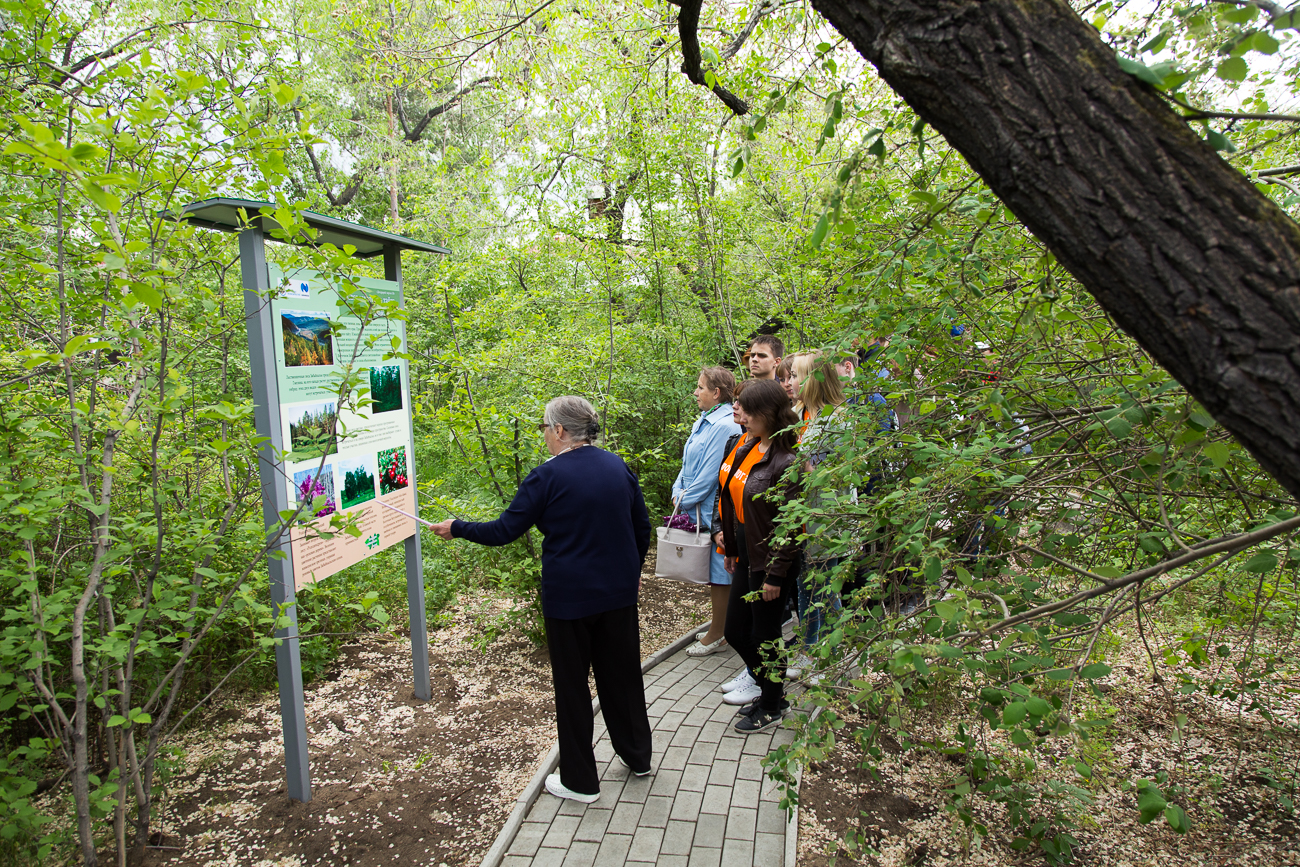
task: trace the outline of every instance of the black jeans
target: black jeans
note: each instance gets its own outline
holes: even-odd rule
[[[748,602],[742,598],[749,592],[762,591],[766,575],[762,572],[750,571],[748,563],[740,560],[736,565],[728,607],[724,634],[729,645],[735,649],[757,679],[762,691],[760,700],[762,709],[771,712],[778,712],[783,699],[784,667],[773,643],[781,638],[781,627],[785,617],[785,590],[775,600]]]
[[[635,605],[572,620],[544,618],[555,694],[561,781],[569,790],[584,794],[599,793],[599,774],[593,750],[593,718],[587,673],[593,671],[604,720],[615,752],[636,772],[650,769],[653,741],[646,708],[640,658],[639,624]]]

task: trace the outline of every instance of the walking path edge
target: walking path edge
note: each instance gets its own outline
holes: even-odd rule
[[[557,742],[551,748],[538,770],[518,798],[512,811],[496,840],[483,859],[479,867],[499,867],[530,809],[544,788],[546,777],[558,768],[559,756],[559,747]],[[697,633],[708,626],[707,621],[694,627],[665,647],[651,655],[642,663],[641,670],[643,675],[660,663],[694,641]],[[600,711],[599,698],[592,701],[593,717]],[[791,863],[787,854],[787,863]]]

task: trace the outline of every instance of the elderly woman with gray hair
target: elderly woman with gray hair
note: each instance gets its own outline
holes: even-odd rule
[[[432,529],[443,539],[463,538],[483,545],[506,545],[535,525],[543,534],[541,596],[555,695],[561,770],[546,779],[547,790],[557,796],[591,804],[599,797],[599,774],[592,743],[593,728],[588,673],[592,671],[613,748],[625,766],[638,777],[650,774],[652,745],[641,671],[637,603],[642,565],[648,551],[651,525],[638,481],[620,457],[593,445],[600,428],[595,408],[580,396],[563,396],[548,402],[540,428],[551,456],[524,479],[509,507],[495,521],[480,523],[448,519]]]

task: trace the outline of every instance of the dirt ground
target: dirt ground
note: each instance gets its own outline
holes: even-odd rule
[[[1269,726],[1261,717],[1198,693],[1185,696],[1153,686],[1150,667],[1135,640],[1119,646],[1111,660],[1113,671],[1101,684],[1105,697],[1090,709],[1113,723],[1082,746],[1094,767],[1092,784],[1070,773],[1075,760],[1066,750],[1075,746],[1065,741],[1039,765],[1043,773],[1088,789],[1092,802],[1078,813],[1072,834],[1080,841],[1073,864],[1115,867],[1162,867],[1177,865],[1261,867],[1300,864],[1300,828],[1285,791],[1272,787],[1265,767],[1300,768],[1300,742],[1282,726]],[[884,738],[879,782],[861,767],[863,754],[848,734],[865,721],[850,708],[843,709],[846,726],[839,734],[836,753],[806,769],[801,790],[798,867],[821,867],[828,864],[880,867],[960,865],[1045,865],[1043,852],[1012,850],[1003,807],[984,801],[977,808],[979,818],[994,834],[979,841],[970,838],[960,820],[946,809],[944,790],[961,771],[961,763],[930,749],[901,750],[896,742]],[[1162,818],[1140,825],[1135,792],[1121,782],[1155,778],[1161,770],[1178,789],[1170,798],[1186,810],[1193,828],[1185,835],[1176,834]],[[910,723],[921,740],[951,732],[957,715],[950,702],[920,708]],[[841,843],[850,827],[863,836],[867,851],[848,852]],[[1005,740],[990,738],[990,751],[1007,754],[1015,750]]]
[[[149,865],[300,867],[317,864],[375,865],[389,864],[478,865],[522,792],[555,739],[548,655],[519,637],[506,636],[485,647],[476,642],[480,626],[500,605],[480,602],[457,605],[430,636],[431,702],[413,698],[408,637],[371,635],[349,645],[327,675],[306,689],[306,702],[313,787],[311,803],[303,804],[286,797],[278,702],[274,694],[227,704],[207,716],[203,729],[185,736],[183,764],[167,787]],[[708,591],[645,576],[640,608],[642,655],[647,657],[708,617]]]

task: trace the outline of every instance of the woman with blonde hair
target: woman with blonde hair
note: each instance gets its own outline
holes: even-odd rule
[[[805,469],[809,474],[828,457],[844,434],[845,428],[841,406],[847,401],[837,366],[820,353],[807,353],[795,359],[792,368],[792,378],[796,383],[798,399],[794,410],[803,420],[800,449]],[[827,585],[841,558],[831,557],[829,550],[817,539],[828,530],[824,521],[809,520],[806,525],[807,541],[804,552],[804,567],[797,578],[797,607],[799,622],[803,628],[803,649],[785,673],[795,679],[813,666],[809,652],[818,641],[828,611],[837,611],[840,607],[840,599]],[[806,489],[808,505],[815,509],[822,505],[823,495],[810,482]]]

